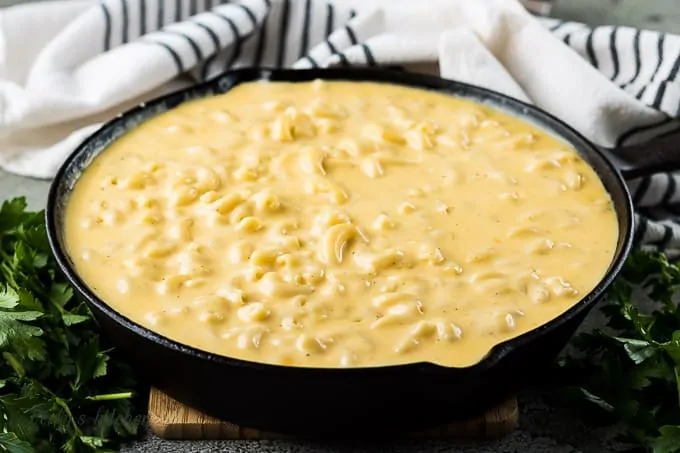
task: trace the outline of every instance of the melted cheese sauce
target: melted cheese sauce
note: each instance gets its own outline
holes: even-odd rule
[[[167,337],[207,351],[253,361],[297,366],[354,367],[428,361],[448,366],[469,366],[479,361],[496,344],[548,322],[578,302],[604,276],[616,248],[617,224],[610,197],[591,168],[569,147],[532,126],[481,105],[435,93],[384,84],[315,81],[308,83],[254,83],[242,85],[223,95],[190,102],[147,121],[112,144],[81,177],[72,194],[66,216],[67,246],[80,275],[99,297],[127,317]]]

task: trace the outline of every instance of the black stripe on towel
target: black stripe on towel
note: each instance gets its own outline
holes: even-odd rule
[[[203,60],[203,54],[200,48],[194,39],[180,31],[164,29],[162,32],[175,35],[180,37],[187,41],[195,55],[198,61]]]
[[[641,70],[641,56],[640,43],[641,31],[637,29],[634,36],[633,54],[635,59],[635,72],[632,78],[620,87],[625,88],[633,84],[638,78],[640,74]]]
[[[663,102],[664,97],[665,95],[666,87],[668,82],[664,81],[660,83],[659,88],[657,91],[654,101],[652,103],[652,107],[658,110],[659,110]]]
[[[276,64],[278,68],[283,67],[285,60],[285,56],[287,40],[288,30],[290,19],[290,0],[282,0],[281,27],[280,25],[279,37],[278,42],[279,40],[278,56],[277,54]]]
[[[147,39],[143,39],[137,42],[139,42],[147,44],[156,45],[161,47],[165,49],[169,54],[173,60],[177,68],[178,75],[185,72],[183,63],[178,53],[170,46],[165,43],[153,40]]]
[[[140,11],[140,36],[144,36],[146,33],[146,23],[147,19],[146,10],[146,0],[139,0]]]
[[[231,57],[226,64],[228,69],[240,55],[241,51],[241,37],[236,26],[231,19],[216,11],[210,11],[210,13],[226,22],[232,33],[234,40],[234,50]],[[206,80],[210,69],[214,61],[219,56],[218,52],[207,59],[203,66],[201,76],[202,80]]]
[[[641,179],[633,195],[633,201],[634,205],[638,205],[645,196],[647,192],[651,185],[652,180],[652,176],[645,176],[641,178]]]
[[[338,60],[342,66],[349,66],[350,64],[344,52],[338,52],[336,48],[332,44],[329,39],[327,41],[329,47],[333,53],[333,55],[337,55]],[[343,28],[352,46],[356,45],[358,44],[358,40],[354,31],[349,25],[345,25]],[[370,55],[370,49],[369,52]]]
[[[327,38],[331,35],[334,30],[334,13],[335,9],[334,6],[327,2],[326,7],[327,9],[326,20],[325,37]]]
[[[641,216],[637,216],[638,223],[635,230],[634,234],[634,238],[633,240],[635,245],[639,245],[644,239],[648,226],[648,222],[645,218]]]
[[[363,51],[368,65],[371,66],[377,66],[377,62],[372,53],[370,49],[366,44],[362,44],[361,47]]]
[[[104,28],[104,50],[107,51],[111,48],[111,16],[110,12],[106,3],[102,2],[101,7],[104,18],[105,27]]]
[[[680,69],[680,58],[677,58],[674,63],[668,76],[664,81],[660,83],[659,89],[657,92],[655,99],[652,104],[652,107],[658,109],[662,106],[664,97],[665,96],[666,88],[668,83],[674,81],[677,76]]]
[[[303,59],[307,59],[309,61],[313,68],[318,68],[319,66],[315,59],[309,55],[307,55],[303,57]]]
[[[631,129],[624,133],[618,138],[616,143],[616,147],[620,147],[625,145],[629,140],[632,137],[640,133],[663,126],[672,122],[676,120],[672,118],[667,117],[662,120],[656,123],[651,124],[637,127]]]
[[[349,18],[351,19],[355,17],[356,17],[357,13],[356,10],[352,9],[351,9],[349,13]]]
[[[242,4],[235,5],[242,9],[248,18],[254,31],[258,26],[258,22],[257,17],[253,11],[246,5]],[[253,54],[253,61],[251,64],[251,66],[258,66],[254,61],[257,55]],[[258,39],[256,47],[260,45],[260,38],[253,37],[252,39]],[[262,23],[266,22],[266,13]]]
[[[121,0],[121,7],[122,25],[122,29],[121,34],[123,43],[127,43],[129,39],[129,16],[128,9],[127,0]]]
[[[215,48],[215,52],[218,52],[220,50],[221,46],[220,42],[219,37],[211,28],[204,24],[199,22],[193,22],[194,24],[205,31],[206,33],[211,39],[213,43]]]
[[[237,27],[231,18],[225,16],[219,12],[213,11],[213,15],[214,14],[223,20],[227,23],[234,37],[234,50],[230,58],[227,62],[225,69],[230,69],[239,57],[240,57],[242,45],[242,38]]]
[[[164,1],[158,1],[157,20],[157,30],[159,30],[163,27],[165,23],[164,12]]]
[[[241,8],[248,17],[253,27],[257,27],[257,17],[249,7],[243,4],[238,4],[237,7]]]
[[[332,55],[337,55],[339,59],[342,66],[349,66],[349,62],[344,54],[337,51],[337,49],[330,40],[327,40],[326,42]]]
[[[664,224],[659,225],[663,229],[663,233],[661,237],[657,240],[650,243],[650,245],[653,245],[657,247],[661,250],[665,249],[668,244],[673,237],[673,231],[672,227]]]
[[[664,60],[664,48],[666,33],[660,33],[658,37],[657,50],[657,56],[658,60],[657,65],[650,81],[654,81],[657,77]]]
[[[180,22],[182,18],[183,2],[183,0],[176,0],[175,5],[176,8],[175,13],[175,22]],[[162,1],[164,0],[159,0],[160,3],[164,2]]]
[[[612,34],[611,32],[609,43],[609,47],[611,55],[613,68],[613,72],[611,76],[611,80],[616,80],[620,72],[620,64],[619,60],[618,51],[616,47],[616,39],[618,32],[618,27],[613,27]]]
[[[301,36],[299,53],[299,57],[302,58],[307,52],[308,48],[310,27],[311,11],[312,7],[311,0],[305,0],[303,26]]]
[[[352,45],[356,45],[358,42],[357,38],[354,32],[350,26],[348,25],[347,24],[344,28]]]
[[[677,184],[675,179],[672,173],[667,173],[667,186],[664,194],[659,205],[664,206],[670,204],[673,196],[675,193],[677,188]]]
[[[667,79],[669,81],[673,81],[677,78],[678,74],[680,71],[680,57],[676,59]]]
[[[267,21],[266,19],[261,22],[260,28],[257,46],[254,58],[254,66],[257,67],[261,66],[264,53],[264,47],[266,43],[267,39]]]
[[[253,57],[253,61],[252,65],[256,67],[261,66],[265,43],[266,43],[267,27],[268,18],[271,10],[271,5],[270,0],[264,0],[266,11],[264,17],[259,25],[260,29],[258,34],[256,47],[255,52]]]
[[[215,60],[219,54],[215,54],[207,59],[203,65],[201,72],[201,80],[203,81],[207,80],[209,70]]]
[[[635,97],[640,100],[644,95],[649,85],[655,81],[658,75],[659,71],[664,59],[664,48],[665,34],[660,32],[658,39],[657,48],[657,61],[655,69],[650,79],[649,83],[645,84]]]
[[[598,28],[593,28],[588,34],[586,41],[586,52],[589,59],[592,65],[596,68],[599,66],[597,57],[594,48],[593,39],[594,41],[594,35],[597,29]]]

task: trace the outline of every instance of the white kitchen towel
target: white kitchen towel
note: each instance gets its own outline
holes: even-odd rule
[[[680,37],[622,27],[589,28],[582,24],[534,18],[515,0],[291,0],[243,0],[227,2],[216,0],[66,0],[13,7],[0,11],[0,166],[13,173],[50,178],[66,156],[104,121],[133,104],[190,81],[204,80],[231,68],[255,65],[298,68],[334,65],[394,65],[414,69],[436,70],[441,76],[485,86],[535,104],[562,118],[596,143],[606,146],[634,143],[680,130]],[[657,174],[629,182],[638,208],[636,236],[644,245],[680,253],[680,221],[673,207],[680,204],[679,175]]]

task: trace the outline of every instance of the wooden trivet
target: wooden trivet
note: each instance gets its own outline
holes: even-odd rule
[[[207,416],[179,402],[156,389],[151,389],[148,412],[150,428],[155,435],[164,439],[187,440],[261,440],[284,439],[288,436],[273,433],[263,432],[253,429],[242,427]],[[483,416],[469,421],[452,423],[448,425],[425,432],[413,433],[410,438],[447,439],[496,438],[510,433],[516,428],[518,421],[518,409],[516,397],[512,397],[504,403],[489,411]]]

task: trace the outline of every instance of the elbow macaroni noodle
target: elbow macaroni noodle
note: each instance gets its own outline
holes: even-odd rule
[[[609,265],[615,249],[618,228],[610,199],[595,173],[573,150],[534,127],[483,106],[430,92],[383,84],[317,81],[312,83],[254,83],[242,85],[223,95],[191,102],[151,119],[113,143],[82,176],[71,195],[66,218],[67,245],[79,273],[101,298],[126,316],[167,337],[204,350],[248,360],[294,366],[353,367],[428,361],[450,366],[466,366],[478,362],[492,346],[546,322],[572,306],[593,288]]]

